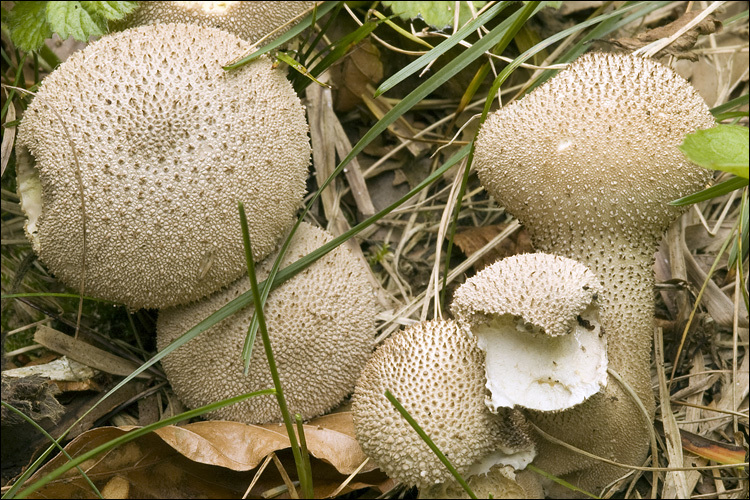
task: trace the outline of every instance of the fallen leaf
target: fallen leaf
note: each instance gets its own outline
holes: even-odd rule
[[[477,261],[473,267],[478,271],[502,258],[517,254],[535,252],[527,231],[522,228],[508,238],[502,241]],[[497,224],[488,226],[474,227],[458,231],[454,237],[454,242],[467,257],[480,249],[506,228],[508,224]]]
[[[365,39],[356,46],[347,56],[342,63],[334,66],[331,81],[337,82],[334,106],[335,111],[346,112],[353,110],[362,100],[361,95],[367,91],[368,84],[376,87],[383,78],[383,64],[380,59],[380,53],[378,49],[369,39]]]
[[[609,40],[599,40],[630,51],[638,49],[650,43],[661,39],[670,37],[699,15],[702,11],[691,11],[684,14],[678,19],[667,25],[648,30],[633,37],[625,37]],[[694,61],[698,59],[697,55],[691,52],[699,36],[717,32],[722,25],[720,21],[716,20],[714,15],[710,14],[705,19],[683,34],[671,44],[654,56],[659,57],[669,55]]]
[[[285,426],[276,424],[250,425],[225,421],[207,421],[178,426],[164,427],[85,462],[81,466],[98,488],[127,493],[132,498],[204,497],[209,498],[241,497],[255,476],[255,469],[270,453],[276,453],[290,477],[296,480],[296,471]],[[336,491],[344,480],[364,462],[366,457],[354,438],[354,428],[350,412],[340,412],[312,420],[303,426],[310,454],[315,496],[324,498]],[[60,478],[49,483],[33,494],[32,498],[69,497],[95,498],[95,494],[74,468]],[[64,448],[74,457],[139,427],[101,427],[80,435]],[[368,487],[389,488],[392,482],[369,461],[342,492]],[[269,465],[251,491],[251,496],[258,496],[284,484],[277,469]],[[65,463],[65,457],[58,456],[31,476],[30,484]]]

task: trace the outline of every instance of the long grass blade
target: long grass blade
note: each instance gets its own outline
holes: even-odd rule
[[[208,412],[258,396],[274,394],[275,389],[267,389],[241,395],[185,412],[144,427],[129,432],[120,437],[103,444],[79,456],[48,474],[20,492],[16,498],[24,498],[64,474],[71,469],[94,457],[140,437],[160,428],[185,420],[196,417]],[[3,497],[12,496],[10,489]]]
[[[476,499],[476,496],[464,479],[458,472],[443,453],[426,433],[390,391],[386,389],[385,396],[427,445],[450,472],[466,492],[471,499]]]
[[[265,352],[275,389],[276,396],[291,445],[298,476],[302,482],[306,476],[304,465],[299,446],[285,398],[266,325],[265,318],[259,292],[246,214],[243,203],[239,200],[238,207],[246,258],[247,272],[250,282],[255,310],[253,317],[257,318]]]

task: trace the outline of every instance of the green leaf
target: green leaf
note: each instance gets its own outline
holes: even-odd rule
[[[749,129],[742,126],[720,124],[710,129],[700,130],[686,136],[679,148],[690,161],[705,168],[725,171],[748,180],[748,167],[750,163],[750,153],[748,147],[748,142],[750,138]]]
[[[99,36],[107,33],[107,24],[105,18],[96,12],[96,8],[89,5],[84,6],[80,1],[49,1],[46,8],[47,18],[52,30],[59,34],[60,38],[64,40],[71,36],[76,40],[87,42],[90,36]]]
[[[17,2],[9,12],[7,18],[8,27],[14,44],[23,51],[29,51],[38,49],[44,42],[44,40],[52,35],[52,31],[46,19],[46,13],[45,8],[47,2],[29,1],[27,2]]]
[[[84,1],[80,3],[88,12],[99,15],[105,19],[112,21],[121,19],[135,10],[138,6],[138,2],[134,1]]]
[[[403,19],[407,20],[409,19],[420,18],[433,27],[443,30],[453,26],[454,22],[454,9],[457,2],[412,1],[382,1],[384,5],[390,7],[392,11]],[[472,14],[465,2],[460,2],[459,19],[459,25],[463,25],[471,18]],[[488,2],[482,1],[473,1],[472,3],[477,12]]]

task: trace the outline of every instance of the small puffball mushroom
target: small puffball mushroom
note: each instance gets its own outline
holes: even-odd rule
[[[571,259],[539,253],[511,256],[485,268],[456,290],[451,309],[458,322],[469,334],[477,337],[479,346],[486,354],[486,370],[487,386],[491,395],[487,402],[489,408],[522,406],[531,409],[547,411],[562,410],[578,404],[599,391],[607,382],[606,339],[600,325],[597,297],[603,290],[594,274],[581,264]]]
[[[356,386],[352,408],[356,437],[364,452],[389,476],[411,486],[424,488],[447,481],[454,477],[384,395],[389,389],[463,477],[486,472],[499,462],[521,470],[533,459],[534,449],[528,437],[524,418],[518,411],[508,410],[495,415],[483,404],[486,394],[482,351],[477,348],[475,339],[464,335],[455,322],[434,320],[415,324],[387,339],[367,363]]]
[[[323,414],[337,405],[352,391],[362,369],[372,353],[376,333],[374,318],[378,311],[373,290],[367,276],[368,271],[346,246],[339,246],[271,292],[263,309],[275,360],[289,410],[307,419]],[[164,358],[162,364],[175,393],[191,409],[245,393],[274,387],[260,334],[256,337],[247,377],[243,373],[242,350],[254,310],[252,305],[217,324]],[[160,351],[189,329],[251,288],[246,275],[228,287],[196,303],[160,310],[157,324],[157,346]],[[281,422],[282,416],[275,396],[267,395],[253,398],[207,413],[208,418],[253,423]],[[282,262],[283,268],[333,239],[331,234],[304,222],[299,227]],[[258,264],[257,280],[264,280],[276,259],[274,254]]]
[[[71,57],[46,78],[20,124],[17,145],[19,193],[27,219],[26,232],[42,262],[65,284],[77,289],[81,282],[85,228],[85,294],[138,307],[160,308],[196,300],[237,279],[245,271],[245,261],[236,200],[245,202],[255,259],[260,260],[274,250],[281,235],[289,229],[305,191],[310,152],[305,110],[282,70],[273,69],[271,61],[265,57],[235,71],[226,72],[221,65],[247,52],[250,44],[224,31],[192,25],[171,24],[141,27],[104,37]]]
[[[192,24],[224,30],[252,43],[273,32],[273,37],[277,37],[294,25],[315,5],[315,1],[227,1],[223,2],[205,1],[141,1],[137,9],[123,19],[112,24],[112,28],[118,30],[145,25],[168,23],[179,23]]]
[[[602,325],[607,334],[609,366],[631,386],[653,418],[654,400],[649,369],[653,330],[653,256],[664,231],[684,210],[667,203],[705,187],[712,173],[688,161],[677,147],[686,134],[714,126],[714,119],[697,91],[674,71],[654,61],[629,55],[593,53],[583,56],[521,100],[501,108],[484,123],[476,140],[475,163],[479,177],[488,192],[527,228],[537,250],[572,258],[584,264],[601,279],[604,291],[600,295]],[[531,420],[548,433],[589,452],[621,463],[642,466],[648,450],[649,434],[643,413],[619,383],[610,382],[605,390],[573,409]],[[589,491],[595,491],[628,472],[540,440],[537,466]]]

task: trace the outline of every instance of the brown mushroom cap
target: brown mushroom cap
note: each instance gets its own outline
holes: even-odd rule
[[[507,105],[488,118],[477,136],[475,163],[480,179],[490,194],[528,229],[537,250],[579,260],[602,279],[601,320],[608,337],[609,367],[618,373],[634,390],[653,418],[654,401],[649,368],[653,329],[653,257],[657,243],[668,226],[684,209],[668,205],[669,201],[702,189],[711,177],[711,172],[689,162],[677,148],[687,133],[714,126],[714,120],[705,103],[692,86],[672,70],[656,62],[630,55],[593,53],[585,55],[518,102]],[[543,430],[591,453],[626,464],[643,465],[649,442],[646,420],[631,396],[616,383],[610,382],[604,392],[567,411],[528,417]],[[590,459],[544,441],[538,441],[539,451],[535,465],[589,491],[597,491],[628,471]]]
[[[270,292],[264,310],[269,335],[287,404],[291,413],[300,413],[304,420],[320,415],[337,405],[351,392],[362,369],[372,353],[375,336],[375,316],[378,311],[373,290],[362,264],[345,246],[340,246]],[[217,324],[163,359],[162,364],[175,393],[188,406],[193,408],[245,393],[274,387],[260,334],[256,337],[247,377],[243,373],[242,350],[254,309],[251,305]],[[157,346],[160,350],[211,314],[251,288],[246,275],[228,287],[196,303],[160,310],[157,326]],[[252,398],[207,414],[209,418],[254,423],[279,422],[282,418],[275,395]],[[331,234],[304,222],[299,227],[281,264],[287,266],[333,239]],[[264,280],[275,259],[275,254],[259,264],[257,270],[258,280]]]
[[[65,284],[78,289],[81,279],[84,216],[79,185],[84,186],[86,245],[85,294],[122,303],[132,308],[169,306],[196,300],[237,279],[246,268],[236,202],[245,202],[256,261],[273,252],[280,237],[289,227],[304,194],[310,154],[305,110],[283,73],[264,57],[236,71],[226,72],[221,65],[248,51],[249,44],[224,31],[192,25],[169,24],[141,27],[102,38],[72,56],[45,79],[22,121],[18,132],[19,186],[23,209],[29,217],[27,233],[43,263]]]
[[[489,470],[491,466],[501,462],[521,469],[533,458],[533,446],[527,437],[524,418],[517,411],[507,410],[498,415],[492,414],[485,405],[484,355],[476,346],[476,340],[463,334],[455,322],[434,320],[415,324],[387,339],[367,363],[356,386],[352,408],[357,440],[365,453],[391,477],[407,484],[423,488],[448,481],[453,476],[384,395],[386,389],[393,394],[461,474],[466,477]]]
[[[113,28],[118,30],[145,25],[168,23],[179,23],[192,24],[224,30],[252,43],[274,31],[274,36],[278,36],[298,22],[304,14],[314,6],[315,1],[229,1],[223,2],[201,1],[149,1],[140,3],[138,9],[120,21],[113,23]]]

